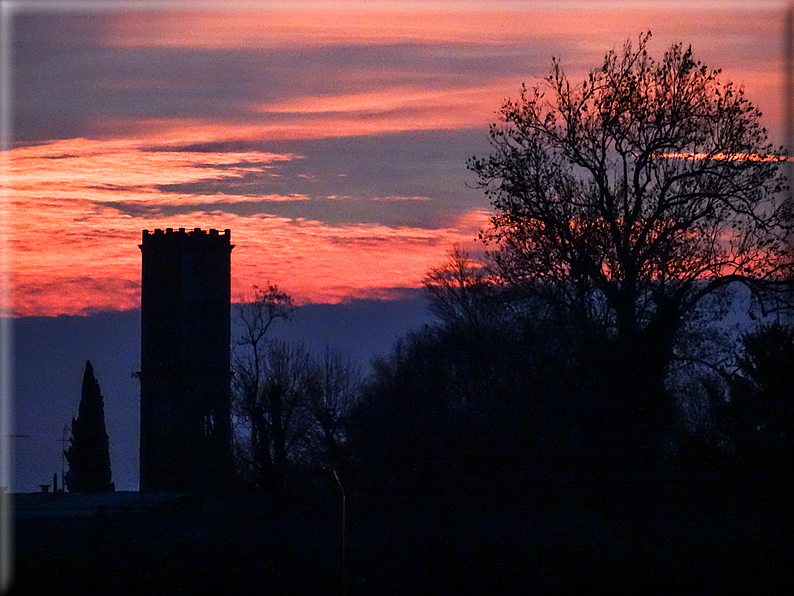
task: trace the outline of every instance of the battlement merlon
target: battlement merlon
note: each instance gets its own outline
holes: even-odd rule
[[[174,228],[159,229],[154,229],[153,233],[146,229],[142,231],[142,242],[139,246],[142,250],[144,246],[153,245],[160,246],[178,244],[209,245],[225,245],[233,248],[230,242],[231,238],[231,232],[229,228],[222,231],[215,229],[203,230],[197,227],[190,231],[186,231],[186,228],[180,228],[174,231]]]

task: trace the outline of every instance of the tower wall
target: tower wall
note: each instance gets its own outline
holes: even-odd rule
[[[141,372],[140,490],[199,489],[221,487],[229,482],[231,467],[230,390],[230,261],[231,248],[230,231],[170,229],[165,230],[143,231],[142,245],[141,334]]]

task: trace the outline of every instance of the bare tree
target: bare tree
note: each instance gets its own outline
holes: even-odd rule
[[[284,413],[285,389],[283,381],[289,357],[284,346],[272,345],[267,334],[277,320],[288,320],[296,308],[291,297],[276,286],[268,284],[265,290],[254,286],[254,295],[240,304],[236,324],[240,334],[234,345],[233,368],[233,403],[235,416],[246,427],[249,449],[244,449],[238,444],[236,451],[238,455],[248,454],[245,463],[252,473],[255,484],[262,486],[275,484],[282,475],[285,457],[286,439]]]
[[[345,464],[343,424],[359,392],[362,380],[359,368],[339,352],[327,347],[322,357],[315,357],[304,344],[270,337],[269,332],[277,320],[288,320],[295,309],[290,296],[270,284],[264,291],[256,288],[253,299],[241,303],[237,324],[240,334],[234,349],[234,413],[238,423],[236,433],[236,453],[244,474],[249,476],[257,487],[278,489],[284,486],[286,472],[290,461],[306,456],[330,465],[341,475]]]
[[[490,311],[487,303],[488,291],[492,286],[492,281],[485,267],[473,261],[469,254],[456,244],[449,253],[447,261],[439,267],[432,268],[425,276],[423,283],[431,299],[430,310],[445,324],[462,324],[476,333],[484,324],[484,319]]]
[[[632,379],[622,392],[635,397],[636,412],[661,414],[652,402],[659,398],[678,332],[707,297],[732,284],[745,284],[763,308],[766,290],[784,287],[794,268],[787,239],[793,229],[792,205],[784,201],[785,179],[779,169],[785,152],[770,145],[758,111],[737,87],[693,58],[691,49],[674,43],[658,62],[647,53],[650,33],[641,36],[636,49],[628,41],[621,52],[609,51],[603,63],[578,84],[568,79],[556,58],[550,75],[531,90],[523,86],[519,101],[507,101],[501,108],[501,121],[490,128],[491,155],[467,163],[496,210],[485,238],[499,247],[492,255],[502,280],[543,297],[579,322],[583,338],[601,337],[600,350],[615,363],[612,379]]]
[[[312,384],[308,396],[307,406],[311,419],[310,431],[308,437],[311,443],[310,449],[320,453],[320,457],[327,460],[338,474],[344,476],[347,460],[345,452],[345,438],[344,425],[350,412],[360,395],[363,379],[360,368],[339,351],[327,346],[321,357],[312,360]]]
[[[580,278],[611,314],[610,320],[617,334],[628,337],[659,321],[668,310],[678,318],[717,288],[737,281],[758,290],[760,280],[777,280],[793,271],[785,236],[792,229],[791,210],[780,193],[786,183],[778,168],[785,154],[767,143],[766,131],[759,122],[760,113],[731,82],[721,83],[718,70],[710,70],[693,59],[691,50],[674,43],[659,63],[647,54],[649,34],[642,36],[636,51],[628,42],[621,53],[609,52],[603,64],[578,85],[573,85],[555,59],[551,76],[531,91],[523,88],[519,102],[506,102],[501,111],[502,123],[491,127],[492,155],[468,162],[497,210],[488,238],[499,243],[501,271],[510,281],[551,284],[572,308],[579,303],[573,293]]]
[[[283,487],[289,454],[299,447],[310,426],[310,420],[307,414],[307,404],[312,385],[312,376],[310,354],[304,345],[299,343],[290,343],[284,340],[275,339],[269,341],[266,355],[267,379],[263,385],[262,398],[255,409],[259,421],[264,423],[269,445],[257,445],[260,451],[268,449],[269,453],[265,454],[265,460],[272,463],[272,478],[274,486]]]

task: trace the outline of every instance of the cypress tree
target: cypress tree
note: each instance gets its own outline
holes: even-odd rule
[[[77,419],[72,418],[72,434],[70,438],[70,447],[64,452],[70,467],[64,479],[69,492],[109,492],[114,490],[114,484],[111,480],[111,471],[109,453],[109,441],[105,426],[103,398],[101,394],[99,385],[94,376],[92,365],[87,360],[82,387],[82,392]]]

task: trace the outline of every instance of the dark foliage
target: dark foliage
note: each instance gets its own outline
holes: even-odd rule
[[[508,289],[487,283],[468,256],[455,249],[448,263],[430,273],[427,281],[432,307],[439,321],[407,336],[396,345],[391,355],[374,361],[374,374],[352,412],[349,425],[353,456],[359,466],[358,480],[372,487],[442,495],[462,491],[471,494],[525,486],[551,468],[570,466],[576,423],[570,407],[566,370],[571,366],[569,352],[546,322],[532,322],[530,303],[512,298]]]
[[[82,392],[77,419],[72,419],[72,433],[70,439],[70,447],[64,452],[69,465],[69,470],[65,476],[65,483],[70,492],[109,492],[114,490],[111,474],[108,437],[105,426],[104,405],[99,385],[94,376],[92,365],[87,360],[82,385]]]
[[[555,59],[550,76],[532,89],[523,88],[519,99],[503,104],[500,122],[490,127],[491,155],[468,163],[496,210],[484,239],[499,248],[490,255],[499,281],[538,297],[575,327],[584,378],[605,402],[605,415],[623,427],[622,443],[638,462],[656,460],[674,403],[664,385],[681,333],[707,298],[731,284],[745,284],[763,308],[768,291],[784,291],[793,266],[787,238],[792,228],[791,205],[784,201],[785,180],[779,169],[785,152],[770,146],[758,112],[740,90],[694,59],[691,49],[674,43],[659,62],[648,54],[649,33],[640,37],[636,49],[628,41],[621,52],[612,51],[579,85],[571,81]]]
[[[784,298],[792,262],[786,238],[792,227],[791,207],[781,199],[785,182],[779,167],[785,153],[769,145],[758,111],[732,83],[694,59],[691,49],[675,43],[658,62],[648,54],[649,33],[606,56],[581,84],[571,83],[556,60],[547,79],[502,106],[501,120],[490,129],[492,154],[468,163],[496,210],[484,240],[497,246],[485,267],[455,247],[448,262],[428,273],[425,282],[438,323],[403,339],[390,356],[375,363],[375,374],[351,420],[354,452],[371,483],[404,486],[487,484],[499,475],[527,480],[566,472],[603,475],[660,472],[677,413],[669,372],[678,359],[703,359],[706,326],[727,310],[721,305],[731,284],[743,284],[764,312],[771,297]]]
[[[731,387],[730,401],[724,405],[721,422],[727,431],[742,463],[757,469],[791,467],[794,439],[794,327],[773,323],[746,334],[741,338],[741,351]]]
[[[270,339],[268,329],[295,309],[288,295],[270,285],[241,307],[239,339],[233,367],[240,470],[257,490],[222,496],[193,495],[111,512],[112,528],[98,510],[94,528],[75,518],[66,530],[47,520],[21,516],[23,560],[20,575],[32,586],[53,591],[65,581],[77,586],[87,570],[112,593],[123,587],[136,591],[282,591],[319,593],[498,592],[640,592],[791,591],[789,519],[793,430],[794,328],[777,324],[763,327],[741,338],[734,371],[709,361],[702,321],[725,309],[723,292],[734,282],[749,286],[757,305],[782,286],[792,261],[784,244],[788,209],[776,202],[778,153],[766,145],[757,112],[735,88],[698,63],[679,45],[672,46],[659,64],[646,55],[647,35],[636,50],[612,51],[581,87],[571,86],[556,61],[548,81],[549,103],[538,88],[503,107],[503,124],[492,127],[493,156],[469,162],[498,210],[487,238],[499,244],[486,267],[456,247],[446,263],[428,272],[425,283],[436,322],[401,338],[389,356],[375,360],[373,376],[362,390],[358,370],[330,349],[319,359],[304,346]],[[672,435],[675,391],[693,404],[680,418],[675,457],[662,460],[659,447]],[[672,362],[702,367],[697,373],[671,383]],[[113,549],[116,568],[103,564]]]

